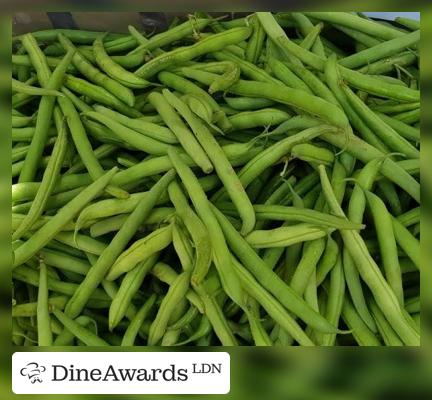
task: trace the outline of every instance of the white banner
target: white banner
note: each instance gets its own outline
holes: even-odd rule
[[[225,352],[15,352],[12,358],[12,391],[17,394],[227,394],[230,389],[230,354]]]

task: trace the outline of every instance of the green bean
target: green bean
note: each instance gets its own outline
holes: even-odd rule
[[[135,74],[141,78],[148,79],[162,70],[176,62],[180,63],[188,61],[204,54],[217,51],[222,49],[228,45],[237,43],[248,38],[251,33],[251,29],[247,27],[243,27],[239,28],[235,28],[216,34],[210,36],[190,46],[176,49],[158,56],[135,71]]]
[[[410,327],[402,313],[395,295],[384,279],[377,265],[368,252],[363,240],[357,232],[350,230],[340,231],[345,245],[348,249],[356,264],[362,277],[372,292],[377,303],[389,321],[396,330],[406,344],[416,345],[419,341],[418,334]],[[335,214],[341,216],[346,216],[338,204],[335,198],[326,174],[324,165],[319,168],[323,191],[330,209]]]
[[[272,297],[267,291],[263,289],[251,274],[243,268],[239,262],[233,258],[233,264],[243,284],[250,295],[263,305],[263,306],[269,314],[274,319],[297,340],[300,345],[309,346],[313,346],[313,343],[302,330],[300,327],[281,305],[281,304]]]
[[[20,54],[13,54],[12,57],[12,64],[17,66],[21,68],[32,67],[32,63],[30,58],[28,55]],[[62,58],[52,57],[47,56],[49,57],[45,57],[48,65],[51,69],[57,67],[62,60]],[[71,73],[76,73],[76,69],[73,65],[69,65],[67,71]],[[22,82],[23,82],[27,80],[28,78],[26,79],[17,79]]]
[[[73,332],[66,330],[68,329],[64,329],[56,338],[54,342],[54,346],[62,346],[73,345],[75,336]],[[96,321],[88,316],[82,315],[75,319],[76,323],[83,327],[88,327],[93,328],[92,331],[93,333],[97,333],[97,328]]]
[[[320,31],[323,27],[322,22],[314,26],[307,16],[301,13],[293,12],[290,17],[294,20],[303,36],[305,38],[302,43],[302,47],[307,48],[306,44],[304,43],[309,36],[316,37],[316,40],[310,39],[313,52],[320,56],[325,57],[325,52],[323,44],[319,36]]]
[[[395,118],[393,118],[379,112],[375,112],[378,117],[384,121],[388,125],[396,131],[399,135],[408,140],[418,142],[420,141],[420,131],[417,129]]]
[[[315,268],[325,249],[326,241],[323,239],[319,239],[317,240],[313,240],[304,244],[303,249],[303,253],[296,270],[293,275],[290,282],[291,287],[299,296],[303,296],[307,286],[309,280]]]
[[[351,155],[365,163],[373,159],[383,157],[385,156],[385,154],[354,135],[351,135],[348,141],[339,135],[331,133],[325,133],[320,137],[329,143],[345,150]],[[397,163],[387,158],[383,162],[381,166],[381,171],[384,176],[405,190],[412,197],[418,202],[420,201],[420,192],[419,183],[412,177]]]
[[[206,18],[192,18],[187,21],[179,25],[164,32],[157,34],[153,36],[147,41],[143,43],[130,52],[129,54],[133,54],[143,52],[148,52],[157,49],[161,48],[173,42],[180,40],[189,35],[193,33],[194,34],[205,28],[209,24],[210,20]]]
[[[42,261],[39,266],[40,270],[39,285],[37,305],[37,316],[38,338],[38,346],[52,346],[53,337],[50,325],[50,320],[48,298],[48,288],[47,267]]]
[[[248,302],[248,306],[246,309],[247,316],[251,332],[255,346],[272,346],[272,342],[269,336],[261,323],[259,309],[259,305],[255,299],[249,297]]]
[[[53,312],[57,319],[63,324],[66,329],[75,335],[78,339],[82,341],[88,346],[108,346],[109,344],[95,334],[83,327],[65,314],[62,311],[54,309]]]
[[[53,266],[59,269],[67,271],[71,271],[80,275],[86,275],[86,274],[90,268],[89,262],[84,261],[80,258],[75,257],[55,250],[44,249],[40,251],[41,258],[43,258],[45,263],[50,266]]]
[[[146,301],[133,318],[124,334],[121,344],[121,346],[133,346],[135,341],[136,336],[144,321],[148,315],[155,302],[156,298],[156,294],[153,293]]]
[[[167,330],[172,330],[183,329],[185,328],[196,319],[199,314],[199,312],[195,306],[191,305],[185,313],[175,322],[168,326]]]
[[[158,312],[150,328],[148,341],[148,345],[156,345],[165,333],[168,323],[170,317],[175,308],[178,304],[179,299],[183,298],[189,288],[190,275],[190,271],[185,271],[180,274],[172,284],[169,289],[161,304],[160,304]]]
[[[329,273],[335,265],[339,254],[339,247],[336,241],[330,236],[327,239],[326,246],[323,254],[321,258],[318,263],[316,270],[316,282],[317,286],[321,285]]]
[[[393,218],[393,225],[394,233],[397,243],[402,249],[406,255],[410,258],[420,271],[420,244],[418,240],[410,233],[408,229],[403,226],[396,218]]]
[[[379,197],[368,191],[367,190],[366,196],[373,218],[380,248],[381,258],[387,280],[390,286],[398,299],[399,303],[403,308],[404,298],[402,284],[402,276],[397,251],[396,241],[393,230],[392,218],[383,202]]]
[[[76,317],[81,312],[92,292],[98,285],[105,276],[109,269],[131,239],[142,222],[150,213],[158,199],[165,190],[170,181],[174,178],[174,171],[169,171],[154,185],[145,198],[137,206],[122,226],[108,246],[104,249],[97,261],[92,267],[66,306],[65,313],[71,317]]]
[[[412,124],[416,123],[420,121],[420,110],[419,108],[414,110],[408,111],[398,114],[397,113],[393,118],[401,122],[408,124]]]
[[[23,303],[12,305],[12,317],[30,317],[37,316],[37,302],[31,302],[27,303]],[[52,312],[52,307],[56,307],[62,309],[63,309],[68,299],[68,296],[53,296],[48,298],[48,311]]]
[[[245,53],[245,57],[246,61],[253,63],[251,64],[256,64],[261,53],[263,48],[265,37],[265,33],[261,25],[255,16],[251,19],[251,24],[253,28],[253,32],[249,38]]]
[[[403,36],[403,33],[393,27],[385,26],[375,21],[365,19],[353,14],[338,12],[306,12],[305,15],[311,17],[328,22],[335,23],[352,28],[370,35],[384,40],[388,40]]]
[[[51,96],[42,96],[37,115],[36,124],[36,128],[31,142],[31,146],[26,156],[19,178],[19,182],[27,182],[33,180],[37,170],[37,166],[42,156],[43,150],[46,143],[51,122],[51,118],[55,102],[55,97]],[[57,90],[60,88],[67,66],[70,62],[73,56],[73,51],[67,53],[63,60],[49,77],[46,83],[46,89]]]
[[[400,339],[396,333],[392,328],[379,308],[374,301],[370,301],[370,306],[376,322],[380,334],[383,339],[384,343],[388,346],[403,346],[403,342]]]
[[[131,195],[126,199],[107,199],[91,204],[82,210],[76,222],[76,232],[77,232],[90,221],[118,214],[131,213],[139,203],[140,201],[144,199],[148,192],[143,192],[141,193],[135,193]]]
[[[193,249],[191,241],[189,237],[180,224],[180,221],[175,221],[172,225],[172,241],[175,252],[180,262],[180,265],[183,271],[191,273],[193,266]],[[173,313],[172,319],[175,319]]]
[[[330,283],[328,291],[328,298],[326,306],[325,316],[330,322],[336,326],[338,326],[344,303],[345,287],[345,283],[342,264],[341,256],[339,255],[338,259],[330,274]],[[319,335],[318,341],[320,345],[326,346],[330,346],[334,345],[336,338],[336,334],[325,334],[323,335]]]
[[[330,165],[334,162],[334,154],[329,150],[325,148],[316,146],[308,143],[303,143],[294,146],[291,151],[291,155],[293,158],[297,158],[307,162],[313,165],[319,164]]]
[[[103,42],[101,38],[96,38],[93,44],[93,51],[97,65],[109,76],[113,79],[119,82],[123,85],[127,87],[136,89],[148,87],[151,84],[147,81],[138,77],[132,73],[126,70],[112,59],[106,52],[104,46]]]
[[[79,72],[91,81],[105,89],[114,96],[129,106],[133,107],[135,100],[133,93],[131,90],[115,80],[102,73],[96,68],[92,66],[90,62],[87,61],[85,57],[80,54],[78,49],[74,54],[72,61]],[[58,38],[65,50],[69,50],[76,49],[70,40],[60,33]]]
[[[264,108],[256,111],[246,111],[238,113],[228,118],[234,129],[238,130],[259,127],[277,125],[289,119],[291,116],[290,114],[284,111],[276,109]]]
[[[257,204],[253,206],[258,220],[267,220],[267,219],[279,221],[291,221],[302,222],[324,227],[340,229],[361,229],[365,227],[360,223],[347,221],[339,217],[323,213],[319,211],[305,208],[283,206],[270,204]],[[221,203],[216,206],[224,212],[234,209],[228,204]]]
[[[213,55],[217,60],[222,61],[229,61],[234,63],[239,66],[242,73],[250,79],[262,82],[271,83],[279,85],[281,82],[277,79],[274,78],[263,70],[259,68],[253,64],[247,61],[243,58],[241,58],[225,50],[213,53]],[[183,71],[191,71],[186,67],[181,69]]]
[[[251,203],[234,170],[217,142],[205,126],[195,117],[187,106],[168,91],[169,90],[163,90],[164,95],[185,119],[213,164],[219,177],[240,214],[243,223],[242,230],[243,235],[250,232],[255,224],[255,215]]]
[[[249,245],[222,214],[216,208],[212,208],[225,234],[230,247],[243,264],[253,275],[264,287],[267,290],[290,311],[316,329],[325,332],[334,332],[334,328],[330,324],[311,308],[287,285],[272,271],[266,265],[253,249]]]
[[[179,142],[176,137],[171,130],[163,126],[158,125],[154,123],[144,121],[140,119],[132,119],[125,116],[121,114],[102,106],[97,105],[93,108],[99,113],[116,120],[127,127],[137,131],[153,139],[166,143],[171,144],[175,144]]]
[[[129,144],[134,148],[150,154],[154,154],[158,155],[165,154],[170,146],[166,143],[162,143],[150,137],[144,135],[134,130],[123,125],[110,117],[94,111],[90,111],[83,113],[84,116],[97,121],[112,130],[119,139]]]
[[[18,93],[22,93],[30,95],[43,96],[62,96],[61,92],[58,91],[58,90],[46,88],[41,88],[28,85],[13,78],[12,79],[12,91]]]
[[[311,90],[307,84],[299,77],[293,72],[282,62],[274,57],[270,57],[268,61],[268,65],[278,79],[282,81],[286,85],[295,89],[302,90],[307,93],[311,95],[313,94]]]
[[[139,263],[147,259],[154,254],[162,250],[172,242],[172,226],[171,224],[156,230],[147,236],[135,242],[126,250],[119,255],[111,267],[106,275],[106,279],[111,281],[117,279],[121,274],[126,273],[134,268]]]
[[[56,119],[56,123],[58,131],[58,136],[39,188],[32,203],[31,207],[26,217],[12,235],[12,240],[16,240],[20,238],[23,233],[30,229],[33,224],[42,214],[48,198],[52,192],[58,178],[68,144],[66,129],[59,111],[57,109]]]
[[[348,122],[345,116],[338,107],[331,103],[316,96],[309,95],[300,90],[265,82],[239,80],[236,84],[232,85],[227,91],[238,95],[254,97],[267,98],[271,100],[298,108],[321,118],[328,123],[333,124],[345,131],[349,131]],[[213,79],[213,74],[207,73],[207,75],[202,82],[209,85]]]
[[[58,39],[58,34],[61,33],[75,43],[84,43],[82,44],[92,43],[94,39],[104,33],[102,32],[92,31],[88,30],[66,29],[52,29],[40,30],[32,33],[33,37],[38,41],[45,42],[54,42]],[[124,34],[116,33],[108,33],[105,38],[105,40],[112,40],[122,38],[124,37]],[[21,38],[21,36],[14,36],[13,39],[14,41]]]
[[[347,97],[348,100],[353,108],[366,122],[383,141],[387,145],[393,150],[400,152],[411,158],[419,158],[419,151],[405,139],[403,138],[388,125],[386,124],[379,118],[346,86],[342,85],[342,89]]]
[[[420,222],[420,207],[416,207],[402,214],[397,217],[398,220],[403,226],[408,227],[412,225]]]
[[[149,96],[150,103],[154,105],[158,112],[162,117],[164,121],[176,136],[185,151],[205,173],[210,173],[213,168],[212,164],[205,152],[198,141],[190,130],[183,122],[172,105],[167,99],[165,95],[153,92]]]
[[[191,277],[191,281],[193,285],[197,285],[201,284],[209,269],[212,256],[211,244],[208,230],[200,219],[188,204],[187,200],[177,182],[172,182],[168,188],[169,197],[175,208],[177,214],[179,215],[192,238],[195,249],[195,258],[193,270]]]
[[[224,99],[230,107],[240,111],[245,111],[265,108],[273,105],[274,103],[270,100],[263,98],[236,97],[225,97]]]
[[[21,265],[13,270],[13,277],[18,280],[29,284],[37,287],[39,284],[39,275],[37,271],[25,265]],[[48,275],[48,289],[68,296],[72,295],[78,286],[77,284],[69,282],[64,282],[54,278]],[[108,297],[104,292],[98,289],[92,293],[91,300],[98,301],[108,301]]]
[[[78,153],[79,154],[91,177],[95,180],[103,174],[103,169],[93,152],[91,144],[88,138],[79,116],[72,102],[66,98],[61,98],[59,101],[60,107],[63,113],[66,118],[71,135]],[[128,196],[128,193],[118,188],[112,186],[108,186],[106,191],[117,197],[124,198]]]
[[[94,223],[90,227],[90,235],[94,238],[105,234],[110,232],[119,230],[122,225],[129,216],[126,214],[121,214],[110,217],[104,218]],[[174,214],[173,208],[167,207],[158,207],[160,208],[155,208],[145,221],[146,225],[158,225],[170,219]]]
[[[285,61],[284,64],[289,69],[310,88],[311,93],[333,104],[338,104],[338,102],[333,94],[325,84],[313,73],[303,66],[289,61]]]
[[[381,346],[380,342],[372,331],[368,327],[364,322],[359,316],[350,301],[347,297],[345,297],[342,310],[342,317],[348,326],[351,330],[354,337],[357,343],[361,346]]]
[[[12,115],[12,128],[20,128],[27,127],[31,124],[34,119],[34,116],[27,116],[21,115],[23,116],[18,116]]]
[[[395,20],[398,24],[402,25],[407,28],[411,30],[416,30],[420,29],[420,22],[416,20],[404,17],[396,17]]]
[[[142,114],[135,109],[127,105],[120,100],[104,88],[89,82],[83,79],[75,77],[71,75],[66,75],[65,86],[69,89],[81,95],[88,96],[88,98],[105,105],[112,107],[130,117],[140,117]]]
[[[384,83],[373,77],[362,74],[348,69],[342,66],[338,67],[342,75],[351,85],[357,88],[368,92],[377,95],[404,101],[419,101],[419,92],[408,88],[402,88],[398,85]],[[293,54],[306,64],[311,66],[319,71],[323,71],[325,67],[325,60],[322,58],[302,48],[289,40],[285,33],[277,24],[273,16],[269,13],[258,12],[257,15],[270,38],[275,42],[283,52]]]
[[[339,64],[352,69],[361,67],[367,64],[398,53],[403,50],[418,43],[420,36],[420,31],[418,30],[400,37],[381,43],[345,58],[339,61]]]
[[[241,288],[240,283],[232,268],[229,256],[229,251],[221,229],[210,207],[210,204],[205,194],[193,173],[181,159],[175,151],[169,150],[169,157],[181,179],[191,199],[197,213],[202,220],[209,232],[213,251],[213,260],[217,269],[223,287],[225,291],[231,299],[240,305],[244,305],[244,294]]]
[[[65,206],[59,210],[55,216],[50,221],[44,225],[28,240],[15,250],[14,267],[15,267],[24,263],[43,247],[61,231],[62,227],[72,220],[86,204],[99,194],[109,182],[117,171],[114,167],[112,170],[106,173],[85,189]]]
[[[43,53],[39,47],[34,37],[31,33],[27,33],[21,37],[21,42],[27,53],[36,72],[38,80],[41,86],[45,88],[48,84],[51,74],[50,70],[45,57]]]
[[[163,71],[158,74],[158,78],[160,82],[167,86],[180,92],[181,93],[194,94],[199,96],[209,104],[215,115],[214,116],[215,121],[222,130],[228,130],[232,128],[226,118],[225,113],[221,109],[219,105],[207,92],[197,85],[184,78],[180,76],[167,71]]]
[[[326,132],[330,132],[335,130],[332,126],[322,125],[315,128],[310,128],[280,141],[269,147],[254,157],[240,170],[239,177],[240,181],[244,187],[247,187],[254,178],[262,173],[263,170],[272,165],[291,151],[292,147],[298,144],[305,142],[323,134]]]
[[[387,73],[393,71],[397,66],[404,67],[408,66],[414,63],[417,59],[417,55],[412,51],[407,51],[375,62],[370,64],[366,65],[358,70],[358,72],[371,75],[375,75]]]
[[[115,328],[125,315],[127,309],[131,303],[132,299],[138,290],[144,280],[145,277],[157,261],[159,254],[156,253],[138,265],[127,273],[122,281],[119,289],[113,298],[109,310],[109,329],[111,330]]]

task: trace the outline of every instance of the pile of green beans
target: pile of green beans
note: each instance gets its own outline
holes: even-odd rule
[[[13,256],[12,341],[16,346],[237,346],[369,346],[420,345],[420,149],[419,30],[416,21],[404,20],[392,24],[371,20],[361,14],[337,12],[278,13],[258,12],[232,20],[199,13],[174,21],[167,30],[148,36],[132,26],[123,34],[63,29],[44,30],[14,37],[12,63],[12,237]]]

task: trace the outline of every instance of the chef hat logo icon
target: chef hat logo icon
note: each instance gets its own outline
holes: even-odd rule
[[[37,382],[42,382],[42,380],[40,376],[42,373],[46,371],[46,369],[44,366],[40,366],[38,363],[34,362],[29,362],[25,367],[21,369],[20,374],[23,376],[27,376],[28,378],[31,382],[33,384]]]

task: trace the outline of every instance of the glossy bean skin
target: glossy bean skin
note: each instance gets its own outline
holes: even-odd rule
[[[160,306],[157,314],[150,328],[148,341],[148,345],[156,345],[164,334],[171,314],[178,305],[178,301],[183,298],[190,286],[190,271],[184,271],[179,275],[170,287]]]
[[[361,67],[367,63],[370,63],[397,53],[406,48],[415,45],[420,39],[420,31],[415,31],[405,35],[376,45],[353,55],[340,60],[339,64],[352,69]]]
[[[244,295],[239,281],[232,268],[228,248],[222,231],[210,207],[210,204],[205,194],[200,187],[193,173],[181,159],[175,151],[169,150],[169,157],[181,179],[194,205],[196,211],[206,226],[209,232],[213,249],[213,260],[218,271],[222,285],[227,293],[238,305],[244,305]]]
[[[183,62],[188,61],[203,54],[219,50],[230,44],[234,44],[246,39],[251,33],[250,28],[245,27],[243,28],[236,28],[210,36],[189,47],[181,48],[162,54],[144,65],[134,72],[136,75],[145,79],[147,79],[151,77],[175,62]]]
[[[93,152],[92,147],[78,113],[70,100],[66,98],[60,98],[59,103],[62,112],[66,118],[70,133],[77,150],[87,170],[94,180],[103,174],[103,169]],[[114,195],[118,197],[128,197],[127,193],[115,187],[110,187],[106,189]]]
[[[103,42],[100,38],[96,38],[93,44],[93,51],[97,65],[109,76],[122,84],[127,87],[136,89],[140,88],[144,88],[149,86],[149,82],[143,79],[138,77],[132,73],[126,70],[112,59],[106,52],[104,46]]]
[[[51,346],[53,341],[53,336],[50,325],[50,319],[48,297],[47,267],[42,261],[39,266],[40,272],[37,305],[37,316],[38,338],[38,346]]]
[[[245,234],[251,231],[255,223],[255,215],[250,201],[245,191],[234,170],[220,147],[208,129],[201,123],[199,119],[194,117],[189,108],[183,103],[167,91],[164,94],[185,119],[191,127],[200,144],[205,150],[211,161],[215,167],[218,176],[222,182],[234,204],[236,205],[243,222],[242,233]]]
[[[140,328],[148,314],[150,310],[153,306],[156,299],[156,295],[152,294],[149,298],[143,305],[137,313],[134,318],[131,322],[126,331],[122,339],[121,346],[133,346],[136,337]]]
[[[137,117],[142,116],[140,112],[124,103],[103,87],[97,85],[89,82],[81,78],[76,77],[72,75],[66,75],[65,86],[72,91],[80,95],[88,96],[88,98],[105,105],[112,107],[128,116],[133,117]]]
[[[172,225],[165,226],[156,230],[149,235],[133,243],[129,248],[119,255],[117,259],[109,270],[106,276],[106,280],[116,280],[121,274],[126,273],[134,268],[139,263],[168,246],[172,241]]]
[[[367,76],[356,71],[350,70],[344,67],[340,66],[340,72],[345,79],[353,86],[376,95],[404,101],[418,101],[419,97],[419,92],[411,89],[401,89],[399,85],[387,84],[380,84],[376,78]],[[302,48],[287,38],[285,33],[277,24],[273,16],[269,13],[263,13],[259,12],[257,14],[267,33],[280,48],[283,51],[294,55],[306,64],[322,72],[325,67],[325,60],[322,58]]]
[[[144,218],[149,214],[157,200],[159,198],[175,175],[173,171],[169,171],[152,189],[147,197],[137,205],[135,209],[130,215],[109,245],[102,252],[97,261],[92,267],[81,284],[68,303],[65,309],[65,313],[72,318],[78,316],[92,292],[104,278],[109,269],[125,247],[136,231]]]
[[[211,242],[208,230],[200,219],[189,205],[185,196],[177,182],[172,182],[168,188],[169,197],[175,208],[177,214],[180,216],[194,243],[195,249],[195,258],[191,280],[193,285],[200,285],[209,271],[212,255]]]
[[[105,107],[96,105],[94,109],[98,112],[114,119],[124,125],[156,140],[166,143],[170,144],[174,144],[178,143],[176,136],[167,128],[156,124],[151,122],[144,121],[140,119],[129,118],[121,114],[109,109]]]
[[[30,229],[33,224],[42,214],[46,203],[49,196],[53,190],[60,173],[61,166],[62,166],[68,144],[66,127],[59,110],[57,108],[55,114],[56,123],[58,131],[58,135],[51,155],[39,188],[32,203],[31,207],[26,217],[12,235],[12,240],[16,240],[20,238],[23,233]]]
[[[78,50],[74,53],[73,62],[75,66],[83,75],[96,84],[104,88],[113,95],[132,108],[135,101],[132,91],[113,79],[102,73],[83,57]],[[60,34],[59,36],[59,40],[62,46],[66,49],[75,49],[75,47],[64,35]]]
[[[163,47],[172,42],[183,39],[186,36],[198,32],[206,27],[210,21],[210,19],[204,18],[194,18],[196,19],[191,19],[165,32],[160,33],[155,35],[137,47],[128,54],[140,53],[144,51],[152,51],[159,48]]]
[[[306,322],[315,328],[327,332],[333,332],[334,328],[324,319],[312,309],[287,285],[275,274],[271,271],[255,252],[241,236],[224,216],[216,208],[212,208],[227,238],[230,247],[237,257],[242,261],[245,268],[252,273],[255,278],[259,281],[261,285],[280,301],[284,306]]]
[[[355,261],[361,275],[371,290],[377,303],[397,331],[404,343],[415,345],[419,340],[418,335],[409,325],[402,313],[396,297],[384,279],[375,262],[371,257],[364,244],[363,240],[357,232],[353,231],[340,231],[345,244],[350,252]],[[325,170],[325,166],[320,166],[320,174],[323,184],[327,201],[331,209],[338,215],[343,216],[343,211],[332,196],[332,192],[330,186],[326,180]]]
[[[84,115],[92,119],[101,123],[111,129],[119,139],[127,143],[134,148],[150,154],[154,154],[158,155],[165,154],[170,146],[167,144],[143,135],[136,131],[121,124],[112,118],[111,117],[92,111],[84,112]]]
[[[88,346],[108,346],[108,343],[90,331],[83,327],[72,319],[59,310],[54,310],[53,312],[56,317],[64,326],[68,330],[76,336]]]
[[[19,182],[25,182],[32,181],[36,172],[36,167],[39,162],[42,155],[43,149],[47,140],[48,134],[55,102],[55,97],[51,96],[42,96],[39,106],[36,122],[36,126],[29,151],[26,156],[19,178]],[[64,58],[49,77],[46,83],[46,89],[57,90],[60,88],[67,66],[70,62],[74,54],[71,50]]]
[[[170,103],[166,99],[164,96],[158,93],[153,93],[149,96],[149,100],[155,107],[162,116],[165,122],[174,133],[185,151],[201,168],[206,173],[212,172],[213,165],[199,143],[186,125],[182,121],[180,117]]]
[[[332,231],[306,223],[301,223],[293,226],[284,226],[270,230],[257,230],[250,233],[246,238],[246,239],[251,246],[255,248],[263,248],[287,246],[294,244],[316,239],[326,236],[326,235]]]
[[[374,219],[374,222],[380,248],[382,262],[387,280],[392,289],[397,297],[400,304],[403,308],[404,300],[402,282],[402,276],[398,258],[397,247],[393,229],[392,217],[388,211],[383,201],[377,196],[370,192],[366,192],[366,197]]]
[[[61,230],[62,226],[66,224],[74,218],[84,206],[101,192],[109,182],[117,171],[115,167],[85,189],[77,196],[59,211],[48,223],[44,225],[27,241],[15,250],[14,267],[18,266],[24,263],[30,258],[47,243]]]
[[[54,89],[42,88],[35,87],[19,81],[13,78],[12,79],[12,91],[18,93],[22,93],[30,95],[45,96],[61,96],[60,92]]]
[[[138,290],[147,274],[157,261],[159,254],[156,254],[148,258],[126,274],[120,285],[119,289],[113,298],[109,310],[109,326],[110,330],[114,329],[122,319],[126,313],[128,308],[131,303],[132,299]]]

